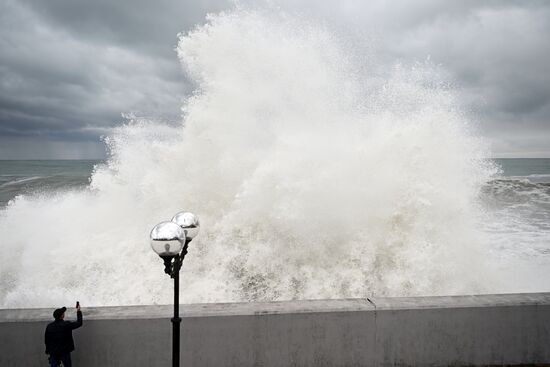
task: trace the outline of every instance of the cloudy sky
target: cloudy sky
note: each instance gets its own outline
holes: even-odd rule
[[[122,113],[178,122],[183,98],[193,90],[182,71],[174,50],[178,34],[204,22],[206,13],[234,8],[230,0],[93,0],[0,0],[0,159],[51,159],[104,158],[105,148],[99,136],[108,135],[110,129],[125,122]],[[406,63],[429,59],[449,72],[465,108],[479,121],[482,134],[490,141],[495,157],[550,157],[550,1],[459,1],[449,0],[385,1],[271,0],[266,6],[315,18],[327,25],[356,35],[363,34],[365,43],[374,41],[380,58],[392,64],[398,59]]]

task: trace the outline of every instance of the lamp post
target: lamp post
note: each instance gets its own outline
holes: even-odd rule
[[[171,320],[173,327],[172,363],[173,367],[179,367],[180,347],[180,329],[181,319],[179,316],[179,274],[183,260],[187,252],[188,245],[198,233],[200,228],[199,220],[194,214],[187,212],[180,212],[173,217],[171,221],[162,222],[156,225],[152,230],[150,234],[150,240],[152,249],[162,258],[165,267],[164,272],[174,279],[174,315]]]

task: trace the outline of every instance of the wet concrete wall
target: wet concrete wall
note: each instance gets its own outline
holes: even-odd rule
[[[550,363],[550,293],[437,297],[297,301],[260,303],[210,304],[181,305],[181,366],[364,366],[513,365]],[[84,326],[73,333],[77,350],[72,354],[75,366],[171,366],[171,306],[131,306],[83,308]],[[51,320],[52,309],[0,309],[0,366],[47,366],[43,342],[45,325]],[[65,319],[76,318],[69,309]]]

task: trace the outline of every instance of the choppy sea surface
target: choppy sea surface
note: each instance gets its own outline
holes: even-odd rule
[[[502,261],[501,267],[505,267],[506,261],[515,258],[509,271],[514,272],[514,267],[523,265],[527,268],[541,266],[546,268],[550,254],[550,158],[518,158],[516,159],[493,159],[501,171],[494,179],[488,181],[483,185],[479,194],[479,202],[488,219],[482,222],[483,231],[488,236],[491,254]],[[3,210],[17,197],[45,198],[66,193],[88,190],[94,167],[105,163],[99,160],[2,160],[0,164],[0,205]]]
[[[501,174],[495,179],[487,182],[482,191],[482,198],[489,208],[496,210],[509,210],[525,217],[534,219],[536,223],[530,223],[545,229],[550,228],[550,158],[510,158],[506,159],[493,159],[501,169]],[[100,160],[0,160],[0,207],[5,207],[9,201],[20,195],[47,195],[56,192],[84,188],[89,185],[94,166],[104,163]]]
[[[496,160],[502,169],[502,175],[486,183],[482,188],[480,198],[481,205],[485,208],[488,219],[483,222],[485,232],[488,236],[492,255],[500,262],[500,267],[513,279],[518,273],[531,272],[542,276],[541,284],[546,284],[541,291],[548,290],[550,284],[547,280],[550,273],[550,159],[541,158],[539,159],[500,159]],[[538,281],[533,277],[533,284]],[[512,286],[509,291],[514,291]]]
[[[82,188],[89,184],[94,165],[101,162],[97,160],[0,160],[0,207],[5,207],[9,201],[19,195],[46,195],[53,192]]]

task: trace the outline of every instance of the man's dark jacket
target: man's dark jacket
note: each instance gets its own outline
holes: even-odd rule
[[[74,342],[72,336],[72,330],[81,327],[83,323],[82,312],[77,310],[77,321],[75,322],[66,321],[59,319],[54,321],[47,325],[45,333],[46,354],[53,356],[60,356],[70,352],[74,351]]]

